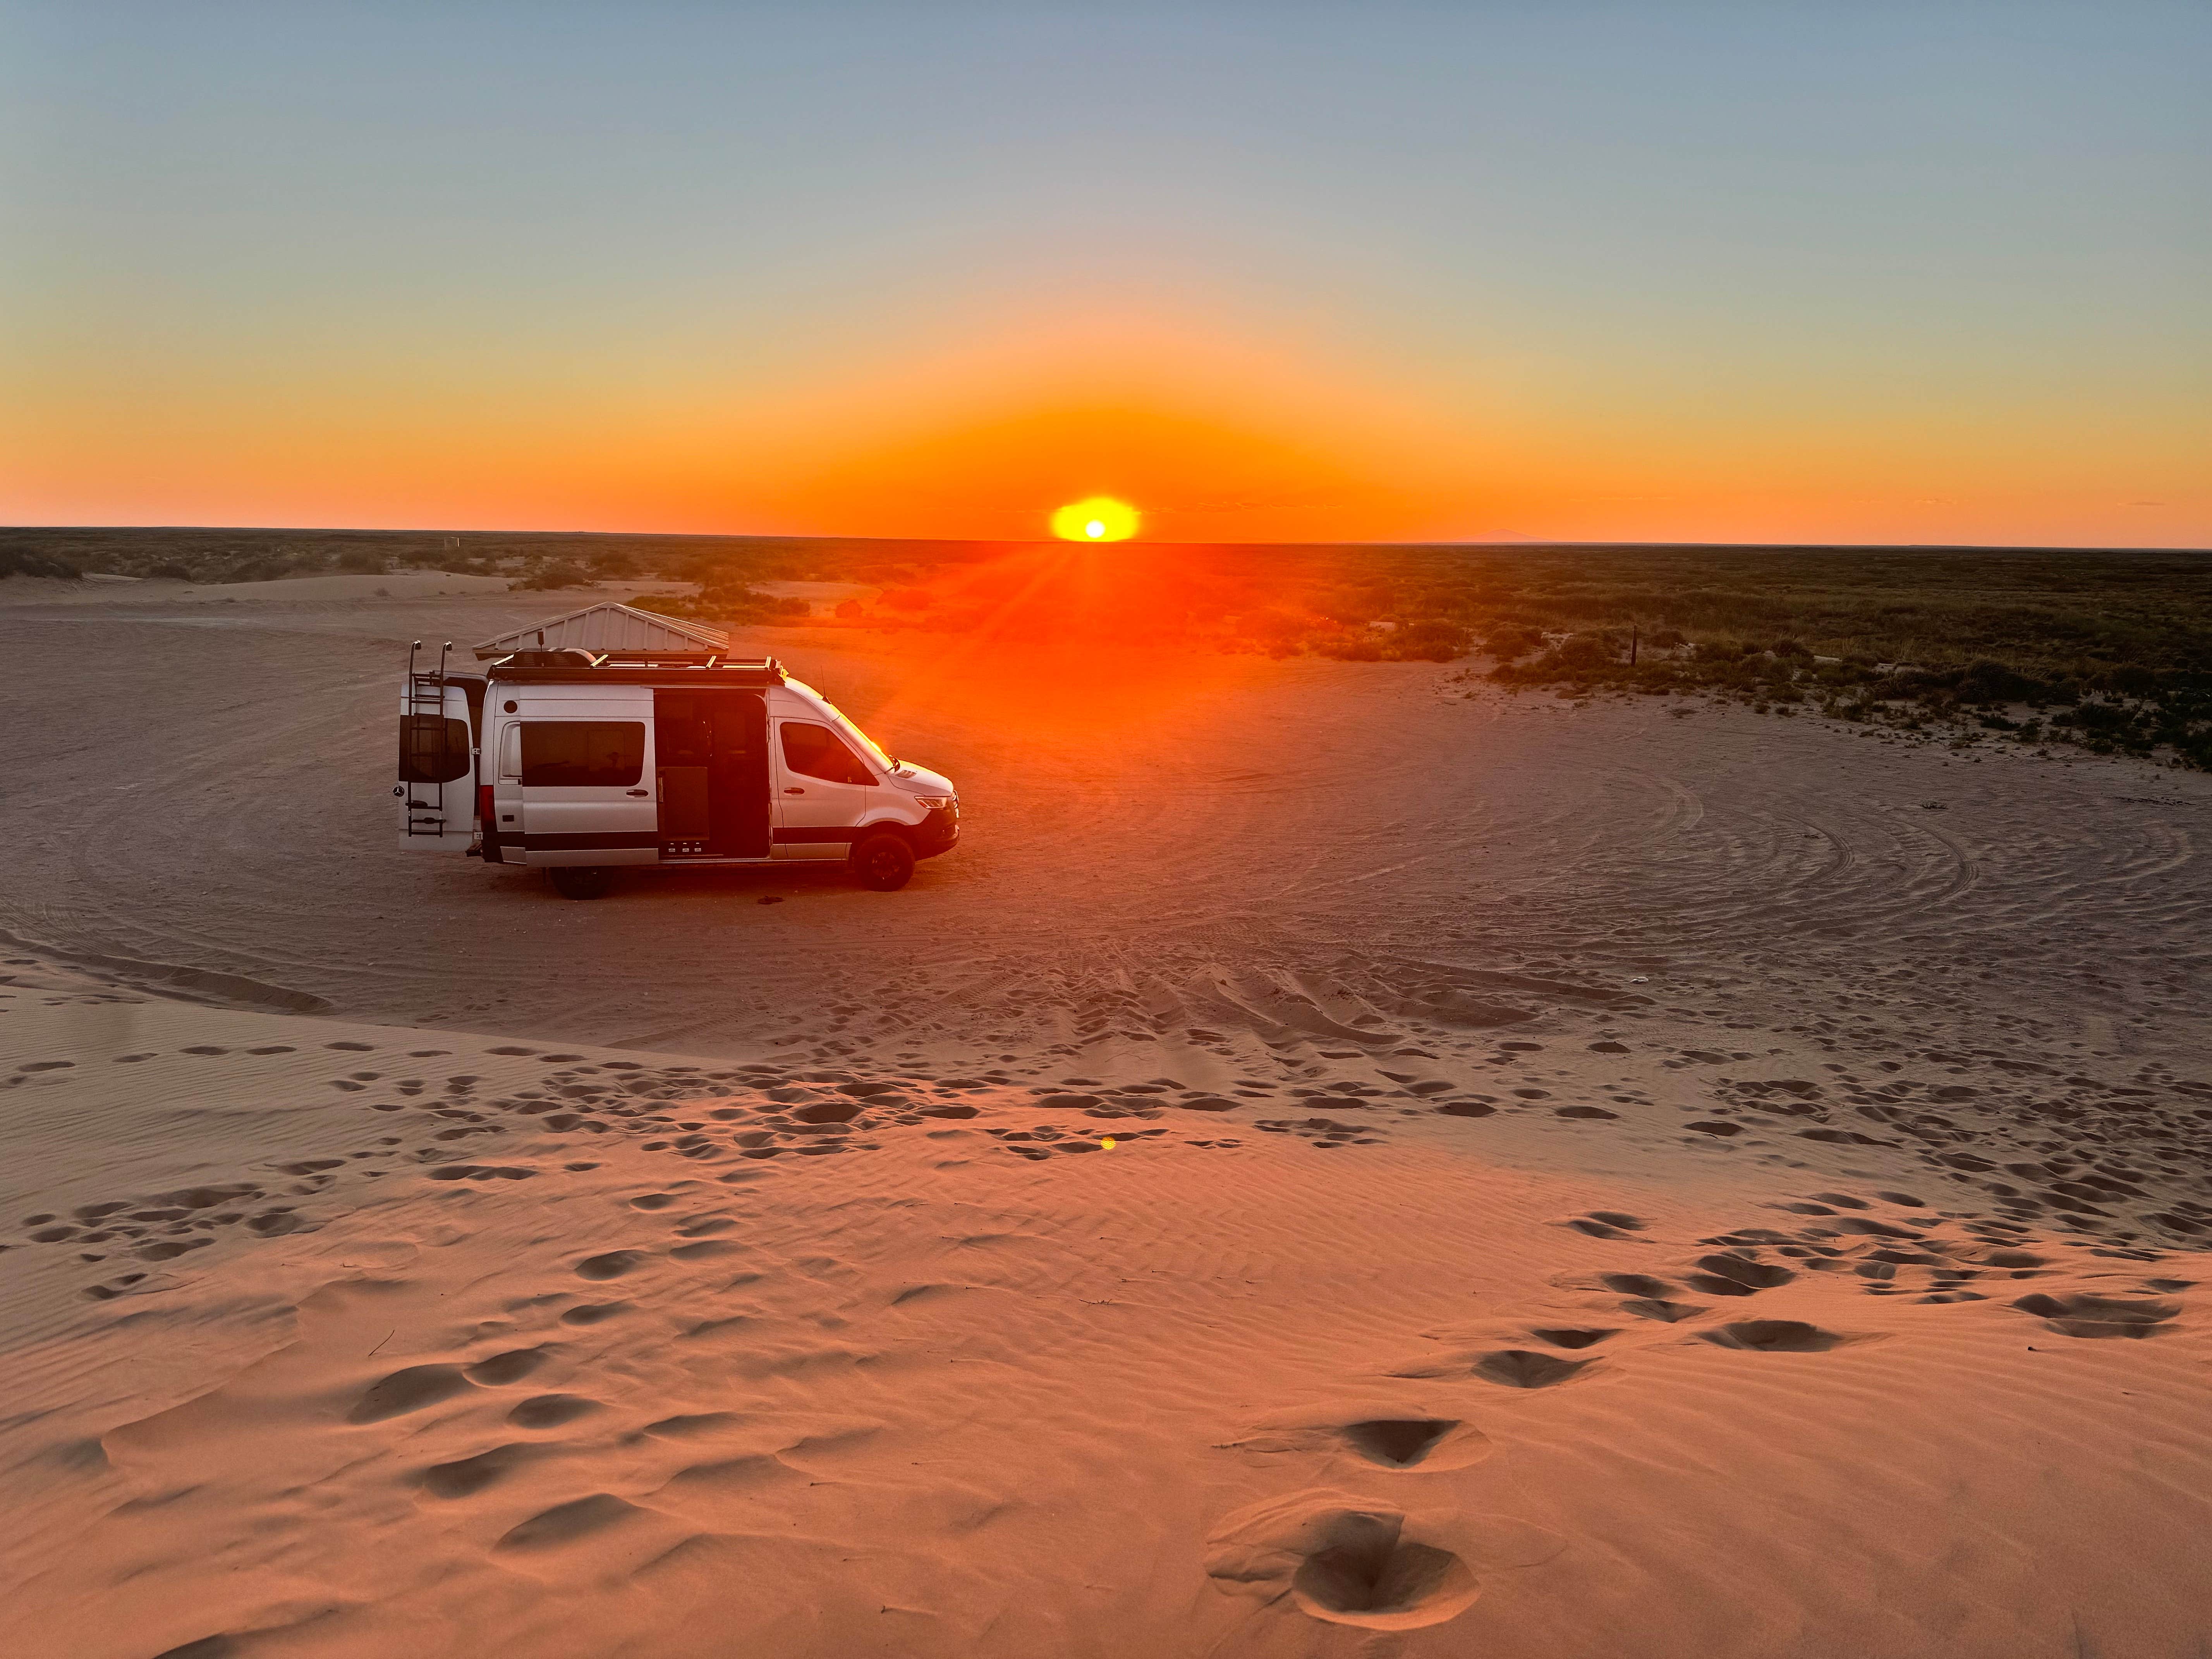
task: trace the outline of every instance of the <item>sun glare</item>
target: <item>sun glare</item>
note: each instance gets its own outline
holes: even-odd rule
[[[1116,541],[1128,538],[1137,532],[1139,516],[1134,508],[1117,500],[1103,496],[1089,498],[1059,507],[1051,517],[1051,527],[1055,537],[1073,541]]]

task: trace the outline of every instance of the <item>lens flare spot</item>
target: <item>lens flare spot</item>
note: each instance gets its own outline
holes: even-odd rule
[[[1062,506],[1052,514],[1051,526],[1054,535],[1070,541],[1117,541],[1131,538],[1139,528],[1139,516],[1135,508],[1118,500],[1100,495]]]

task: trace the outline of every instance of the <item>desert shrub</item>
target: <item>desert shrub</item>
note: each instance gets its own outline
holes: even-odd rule
[[[1619,660],[1620,653],[1612,641],[1599,634],[1577,634],[1559,643],[1546,654],[1545,662],[1555,670],[1567,672],[1607,668]]]
[[[2136,697],[2153,696],[2160,690],[2159,676],[2148,668],[2135,665],[2122,665],[2104,671],[2092,677],[2091,686],[2096,690]]]
[[[656,595],[636,597],[626,601],[632,606],[664,614],[734,626],[782,623],[809,617],[811,608],[805,599],[772,596],[743,586],[725,586],[709,589],[695,597]]]
[[[383,574],[387,567],[385,556],[368,549],[350,548],[339,552],[335,567],[341,572],[356,574]]]
[[[1363,629],[1392,608],[1388,591],[1341,587],[1316,595],[1310,603],[1316,614],[1345,628]]]
[[[1269,606],[1239,617],[1237,632],[1264,645],[1285,647],[1294,644],[1313,629],[1312,618],[1280,606]]]
[[[1404,659],[1449,661],[1464,653],[1472,641],[1468,630],[1459,623],[1443,618],[1431,617],[1404,623],[1390,635],[1390,653]]]
[[[74,580],[81,577],[82,572],[76,566],[64,559],[33,550],[0,546],[0,577],[19,574],[28,576]]]
[[[1542,629],[1523,624],[1497,628],[1484,637],[1484,649],[1504,662],[1510,661],[1532,651],[1540,651],[1544,647],[1547,639]]]
[[[1386,653],[1381,642],[1370,634],[1361,632],[1354,634],[1351,633],[1323,641],[1318,647],[1320,654],[1337,660],[1373,662],[1385,659]]]
[[[1959,676],[1955,686],[1960,700],[1971,702],[1996,703],[2030,701],[2045,689],[2041,683],[2022,674],[2003,662],[1986,658],[1975,659]]]
[[[596,579],[592,572],[572,560],[555,558],[538,562],[513,581],[510,586],[520,591],[557,590],[592,585]]]
[[[232,567],[222,579],[224,582],[239,583],[278,580],[298,574],[298,566],[295,560],[280,555],[257,558],[249,558]]]

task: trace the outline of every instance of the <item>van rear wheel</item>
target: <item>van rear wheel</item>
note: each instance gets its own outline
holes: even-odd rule
[[[552,868],[549,873],[555,890],[565,898],[580,901],[603,897],[611,887],[611,872],[605,867],[589,866],[562,866]]]
[[[875,891],[894,891],[906,885],[913,874],[915,860],[912,848],[903,836],[891,832],[880,832],[856,842],[850,855],[851,869],[863,885]]]

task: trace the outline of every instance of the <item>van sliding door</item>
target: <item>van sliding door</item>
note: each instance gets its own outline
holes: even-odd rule
[[[659,852],[664,859],[694,857],[767,857],[769,851],[769,799],[764,696],[760,692],[734,690],[662,690],[654,696],[656,765],[659,794]]]
[[[519,723],[519,763],[524,846],[532,866],[591,866],[651,863],[658,861],[657,813],[651,779],[650,726],[643,720],[580,719],[526,719]]]

